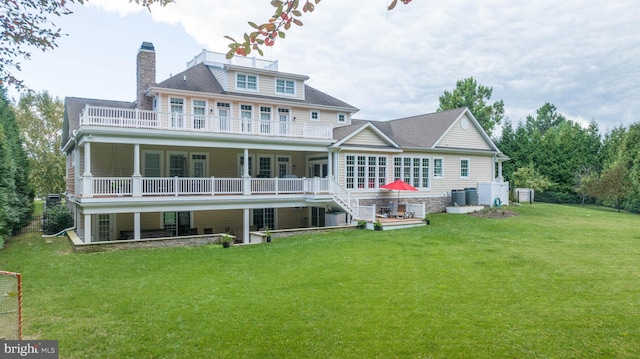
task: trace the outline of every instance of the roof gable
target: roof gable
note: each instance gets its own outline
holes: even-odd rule
[[[492,150],[497,151],[497,148],[483,129],[479,123],[474,117],[469,110],[465,108],[465,110],[456,120],[452,122],[450,126],[434,144],[433,148],[450,148],[476,150]]]
[[[485,150],[498,151],[498,149],[467,108],[460,108],[415,116],[381,122],[372,122],[373,125],[401,147],[408,148],[422,148],[426,149],[445,148],[454,148],[470,150]],[[467,121],[468,132],[458,131],[455,125],[461,123],[463,118]],[[443,145],[449,141],[449,146]]]
[[[334,138],[340,138],[333,146],[358,146],[381,147],[391,147],[396,148],[400,146],[383,132],[370,122],[365,122],[359,121],[355,124],[350,126],[344,126],[334,130]]]

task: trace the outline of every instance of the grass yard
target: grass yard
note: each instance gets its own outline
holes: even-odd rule
[[[269,244],[223,249],[219,246],[133,250],[84,254],[73,253],[66,239],[23,238],[10,240],[0,254],[0,269],[23,273],[25,339],[59,339],[60,358],[638,358],[640,353],[640,216],[571,206],[537,204],[512,208],[521,215],[502,219],[478,218],[466,215],[434,214],[431,226],[393,231],[346,231],[278,239]]]

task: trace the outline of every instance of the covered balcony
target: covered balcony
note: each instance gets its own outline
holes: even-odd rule
[[[168,177],[158,178],[140,177],[135,176],[131,177],[90,177],[82,179],[83,184],[80,196],[84,198],[107,197],[152,197],[197,196],[238,195],[252,195],[269,194],[273,195],[286,194],[335,194],[337,184],[332,179],[326,178],[219,178],[212,177],[202,178]]]
[[[223,117],[210,115],[198,115],[179,113],[170,113],[132,109],[101,107],[87,105],[80,114],[80,126],[99,126],[103,127],[154,130],[186,131],[221,134],[256,135],[260,136],[283,137],[313,139],[332,139],[333,133],[333,125],[312,125],[305,123],[294,123],[289,121],[263,120],[244,118]]]

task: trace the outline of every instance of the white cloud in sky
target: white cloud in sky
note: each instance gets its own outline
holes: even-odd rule
[[[544,0],[533,2],[499,0],[442,2],[416,0],[407,5],[400,4],[391,12],[386,11],[387,1],[355,0],[344,1],[326,0],[316,5],[316,11],[301,18],[305,25],[288,32],[287,37],[265,52],[266,59],[279,60],[281,71],[310,75],[309,84],[361,109],[355,117],[376,120],[385,120],[436,111],[438,96],[455,87],[456,81],[473,76],[480,84],[494,88],[492,100],[504,99],[507,116],[514,122],[520,121],[547,102],[554,104],[565,117],[583,124],[595,119],[603,130],[638,121],[640,109],[640,13],[634,0],[612,0],[608,2],[558,1]],[[135,85],[133,70],[135,52],[142,41],[152,41],[156,46],[159,80],[183,70],[185,63],[204,48],[225,53],[229,42],[222,36],[227,35],[240,38],[245,31],[250,31],[247,21],[264,22],[274,11],[268,0],[179,0],[165,8],[153,7],[151,12],[125,0],[91,0],[87,8],[78,8],[78,16],[84,16],[84,36],[97,38],[106,49],[82,52],[79,48],[70,56],[73,40],[55,50],[69,68],[85,79],[97,68],[112,71],[101,83],[104,89],[115,88],[116,94],[106,98],[132,99]],[[93,97],[94,85],[86,83],[56,95]],[[93,19],[108,21],[107,30],[100,30]],[[71,24],[69,32],[73,37],[81,26]],[[111,56],[110,65],[102,65],[99,59]],[[77,63],[94,62],[94,67],[84,68]]]

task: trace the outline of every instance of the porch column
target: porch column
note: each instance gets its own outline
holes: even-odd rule
[[[248,244],[246,243],[250,243],[250,210],[246,207],[243,211],[243,243]]]
[[[92,183],[93,177],[91,171],[91,142],[84,142],[84,162],[83,185],[83,197],[93,197],[93,192]]]
[[[502,166],[502,161],[499,161],[498,164],[498,179],[501,183],[503,181]]]
[[[134,239],[138,240],[142,238],[141,237],[140,212],[135,212],[134,215]]]
[[[246,195],[250,195],[251,193],[250,182],[251,177],[249,174],[249,152],[248,148],[245,148],[243,154],[243,179],[242,177],[243,185],[243,194]]]
[[[134,144],[134,172],[132,176],[132,189],[131,187],[133,197],[141,197],[142,188],[141,184],[140,163],[140,144]]]
[[[84,243],[91,243],[92,239],[92,215],[88,214],[84,214]]]
[[[328,178],[332,178],[333,176],[333,153],[331,150],[328,152],[327,165],[327,176]]]

